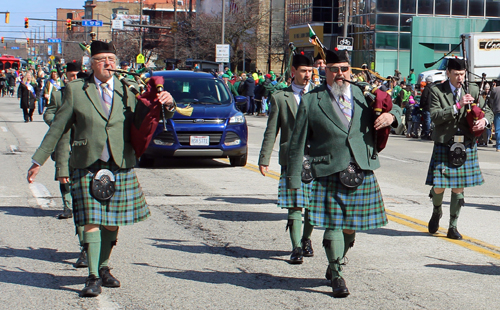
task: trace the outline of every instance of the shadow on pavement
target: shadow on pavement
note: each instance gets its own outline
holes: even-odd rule
[[[209,197],[204,200],[211,201],[219,201],[236,204],[277,204],[277,199],[256,198],[252,197],[247,197],[222,196],[218,197]]]
[[[26,258],[51,262],[66,263],[76,260],[79,254],[78,252],[60,252],[56,249],[44,248],[40,248],[36,249],[32,248],[19,249],[8,247],[0,247],[0,257],[15,257]]]
[[[481,210],[496,211],[500,211],[500,206],[496,205],[489,204],[473,203],[467,202],[467,199],[465,199],[465,207],[471,207],[476,208]]]
[[[361,231],[355,233],[378,235],[393,236],[416,236],[429,235],[428,233],[424,233],[416,231],[401,231],[393,229],[385,228],[380,228],[376,229],[363,231]]]
[[[37,287],[45,289],[65,290],[75,292],[80,292],[80,290],[66,287],[79,284],[83,285],[85,281],[85,277],[77,276],[59,276],[47,273],[30,272],[25,270],[19,269],[19,271],[13,271],[4,269],[0,269],[0,282],[20,285],[25,286]]]
[[[449,262],[451,264],[429,264],[425,265],[426,267],[435,268],[454,270],[485,275],[500,275],[500,266],[490,263],[490,265],[469,265],[458,263]]]
[[[193,281],[215,284],[228,284],[255,290],[260,290],[273,289],[295,291],[301,291],[319,293],[327,295],[331,295],[331,289],[325,289],[325,291],[318,291],[309,288],[318,287],[329,286],[329,281],[323,278],[297,278],[278,276],[265,273],[250,273],[240,269],[240,272],[226,272],[214,270],[204,271],[195,271],[191,270],[179,271],[162,271],[158,273],[168,277]]]
[[[201,210],[200,217],[211,219],[227,221],[279,221],[288,219],[286,213],[279,214],[281,213],[254,212],[244,211],[227,211],[205,210]]]
[[[199,245],[185,244],[187,241],[172,240],[164,239],[149,239],[156,242],[151,245],[156,247],[166,249],[199,254],[217,254],[237,258],[254,258],[276,260],[283,260],[280,256],[290,255],[290,251],[270,250],[249,249],[237,246],[232,246],[228,245],[224,246],[213,246],[206,244]]]
[[[61,210],[51,209],[47,209],[35,208],[23,206],[11,206],[9,207],[0,207],[0,212],[4,212],[5,215],[25,216],[32,217],[38,217],[42,216],[47,217],[55,217],[63,211]]]

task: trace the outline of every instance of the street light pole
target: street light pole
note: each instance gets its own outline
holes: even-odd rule
[[[143,30],[141,26],[140,29],[140,50],[139,52],[142,56],[143,48],[142,44],[143,38]],[[140,0],[140,24],[142,27],[142,20],[143,4],[143,0]]]

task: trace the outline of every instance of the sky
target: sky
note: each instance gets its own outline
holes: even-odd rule
[[[34,31],[41,25],[41,33],[43,33],[43,27],[45,24],[46,37],[50,37],[49,34],[51,31],[53,23],[48,21],[38,21],[30,20],[28,29],[24,28],[24,17],[33,18],[56,19],[56,9],[60,8],[83,9],[83,5],[85,4],[85,0],[0,0],[0,12],[10,11],[10,23],[5,25],[5,14],[0,14],[0,36],[7,38],[25,38],[29,36],[30,30]]]

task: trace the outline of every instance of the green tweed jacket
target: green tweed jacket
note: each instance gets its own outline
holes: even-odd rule
[[[114,76],[113,104],[109,120],[102,106],[99,92],[92,74],[88,79],[78,79],[67,84],[64,92],[63,103],[56,115],[49,130],[46,134],[40,146],[32,157],[34,161],[43,164],[54,150],[61,136],[74,125],[73,132],[72,153],[70,159],[70,167],[82,169],[90,166],[99,159],[107,141],[109,145],[110,154],[116,164],[121,168],[133,168],[136,162],[135,153],[131,144],[130,133],[134,118],[134,113],[137,100],[133,93],[127,88]],[[165,116],[170,117],[175,113],[171,112]]]
[[[295,120],[298,109],[298,105],[294,96],[291,85],[283,90],[273,93],[270,97],[270,111],[259,158],[258,164],[261,165],[268,166],[269,165],[272,152],[277,135],[280,131],[279,165],[283,166],[287,166],[288,147],[291,134],[295,125]],[[310,92],[314,86],[311,84]]]
[[[465,137],[465,142],[466,144],[477,140],[472,133],[467,122],[466,115],[466,108],[462,107],[455,115],[453,105],[455,104],[453,98],[453,93],[451,89],[449,81],[445,81],[432,87],[430,91],[431,99],[430,109],[431,119],[435,125],[432,135],[433,141],[439,143],[448,143],[456,133],[459,127],[460,128]],[[479,93],[479,87],[475,84],[469,84],[469,93],[476,99],[475,102],[479,102],[479,105],[485,113],[485,117],[490,125],[493,120],[493,113],[490,108],[486,105],[484,99]],[[461,92],[461,98],[464,94],[464,88]]]
[[[55,157],[54,159],[56,163],[56,172],[55,177],[70,177],[69,161],[71,150],[70,140],[71,136],[71,132],[65,132],[57,144],[55,150]],[[53,120],[56,113],[60,108],[62,104],[62,96],[63,92],[55,90],[51,92],[51,97],[48,104],[43,116],[45,122],[50,126]]]
[[[295,126],[290,141],[288,158],[287,179],[287,188],[299,188],[301,183],[301,175],[303,156],[303,151],[307,140],[310,146],[309,154],[314,177],[322,177],[331,175],[347,168],[352,157],[362,170],[374,170],[380,167],[378,157],[371,158],[375,151],[374,137],[375,133],[374,125],[375,115],[358,87],[351,86],[353,98],[353,115],[349,124],[337,104],[332,102],[326,82],[319,87],[304,95],[298,111]],[[395,122],[391,125],[396,128],[401,121],[401,110],[398,106],[394,105],[390,113],[395,116]]]

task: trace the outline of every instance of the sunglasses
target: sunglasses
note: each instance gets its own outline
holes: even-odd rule
[[[338,73],[339,71],[339,70],[343,72],[347,72],[348,71],[350,67],[349,66],[345,66],[339,67],[334,66],[330,67],[327,67],[328,70],[334,73]]]

